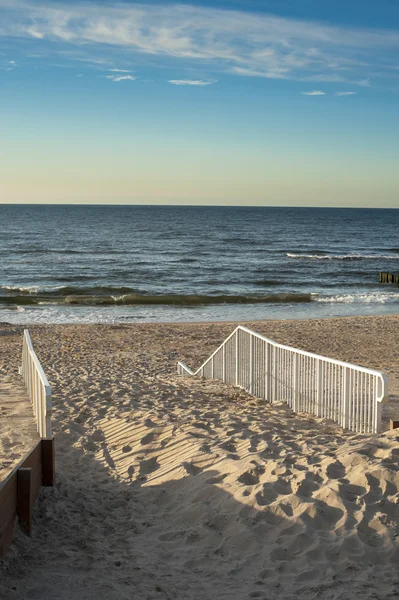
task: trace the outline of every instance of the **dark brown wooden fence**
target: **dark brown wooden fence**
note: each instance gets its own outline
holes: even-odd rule
[[[20,526],[26,534],[31,535],[32,529],[32,510],[41,486],[53,486],[55,477],[54,439],[41,439],[34,445],[30,451],[22,460],[0,484],[0,557],[6,553],[12,541],[16,518],[18,517]]]

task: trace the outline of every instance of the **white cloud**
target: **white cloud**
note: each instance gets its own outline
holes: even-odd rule
[[[133,81],[137,79],[137,77],[130,75],[108,75],[104,77],[115,82],[119,82],[121,81],[128,80]]]
[[[339,82],[366,87],[370,85],[370,77],[376,70],[381,71],[391,65],[399,49],[399,31],[338,26],[265,14],[256,14],[244,11],[178,4],[172,6],[122,2],[105,4],[93,1],[89,3],[61,0],[56,3],[46,0],[0,0],[1,11],[0,36],[30,39],[36,46],[44,40],[58,43],[63,49],[72,47],[98,56],[98,62],[105,57],[105,47],[112,49],[112,58],[131,59],[133,53],[152,56],[152,63],[165,57],[182,62],[188,67],[203,65],[209,74],[210,67],[215,72],[230,72],[236,75],[305,81]]]
[[[352,82],[359,86],[364,87],[371,87],[371,84],[370,79],[367,78],[367,79],[358,80],[354,82]]]
[[[113,68],[108,70],[111,72],[122,73],[128,73],[132,72],[130,70],[122,69]]]
[[[343,91],[341,92],[336,92],[335,95],[338,96],[347,96],[356,95],[357,93],[358,92],[350,91]]]
[[[301,92],[302,95],[313,96],[322,96],[326,95],[326,93],[322,91],[318,90],[314,90],[314,91],[305,92]]]
[[[168,80],[168,83],[175,85],[182,86],[207,86],[216,83],[216,80],[209,81],[203,80]]]
[[[0,61],[0,70],[5,71],[11,71],[18,66],[15,60],[9,60],[3,61],[4,60]],[[1,54],[1,56],[6,56],[6,54]]]

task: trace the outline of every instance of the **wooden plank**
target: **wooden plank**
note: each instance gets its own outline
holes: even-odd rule
[[[49,439],[42,439],[42,486],[53,486],[55,479],[55,449],[54,438]]]
[[[11,543],[14,526],[14,522],[16,517],[17,495],[17,479],[16,472],[13,472],[11,476],[4,482],[2,482],[0,489],[0,556],[3,556]]]
[[[32,483],[32,468],[20,468],[17,472],[17,511],[20,526],[23,532],[30,536],[32,532],[32,512],[33,506]]]
[[[18,493],[18,470],[22,468],[31,468],[32,472],[32,504],[34,501],[42,483],[42,441],[38,440],[27,455],[21,461],[9,474],[6,479],[0,482],[0,556],[4,555],[11,543],[14,529],[14,523],[17,515]]]
[[[32,469],[32,494],[33,502],[35,501],[42,485],[42,442],[41,440],[29,455],[23,462],[22,467]]]
[[[15,522],[15,519],[13,519],[6,528],[4,528],[0,534],[0,558],[4,556],[9,548],[12,542],[13,538]]]

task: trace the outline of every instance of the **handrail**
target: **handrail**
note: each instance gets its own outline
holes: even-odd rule
[[[51,416],[52,412],[51,389],[45,374],[34,350],[29,332],[26,328],[24,332],[22,358],[22,365],[20,371],[25,383],[32,405],[37,424],[37,431],[42,439],[49,439],[52,437]]]
[[[180,361],[177,366],[178,374],[192,376],[199,375],[210,378],[217,378],[223,381],[245,389],[257,396],[272,402],[279,400],[286,401],[294,411],[310,412],[318,416],[333,419],[347,429],[362,432],[378,432],[381,428],[381,403],[388,397],[388,383],[386,375],[381,372],[297,349],[276,342],[240,324],[197,370],[193,371]]]

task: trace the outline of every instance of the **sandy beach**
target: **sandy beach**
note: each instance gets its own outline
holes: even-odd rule
[[[196,369],[236,326],[232,323],[30,326],[34,346],[52,387],[57,479],[55,487],[43,489],[35,508],[33,538],[27,538],[16,529],[15,541],[6,557],[0,561],[0,599],[113,599],[244,600],[345,599],[380,600],[399,597],[399,430],[378,435],[350,434],[334,424],[306,415],[295,415],[282,403],[271,405],[217,381],[178,378],[176,360],[182,360]],[[251,328],[279,342],[385,372],[389,377],[390,401],[383,413],[385,429],[389,418],[399,417],[399,315],[294,321],[267,321],[248,323]],[[1,379],[12,382],[20,363],[23,327],[1,324],[0,349]],[[19,431],[12,451],[15,461],[30,436]],[[0,432],[2,459],[10,460],[3,428]]]

